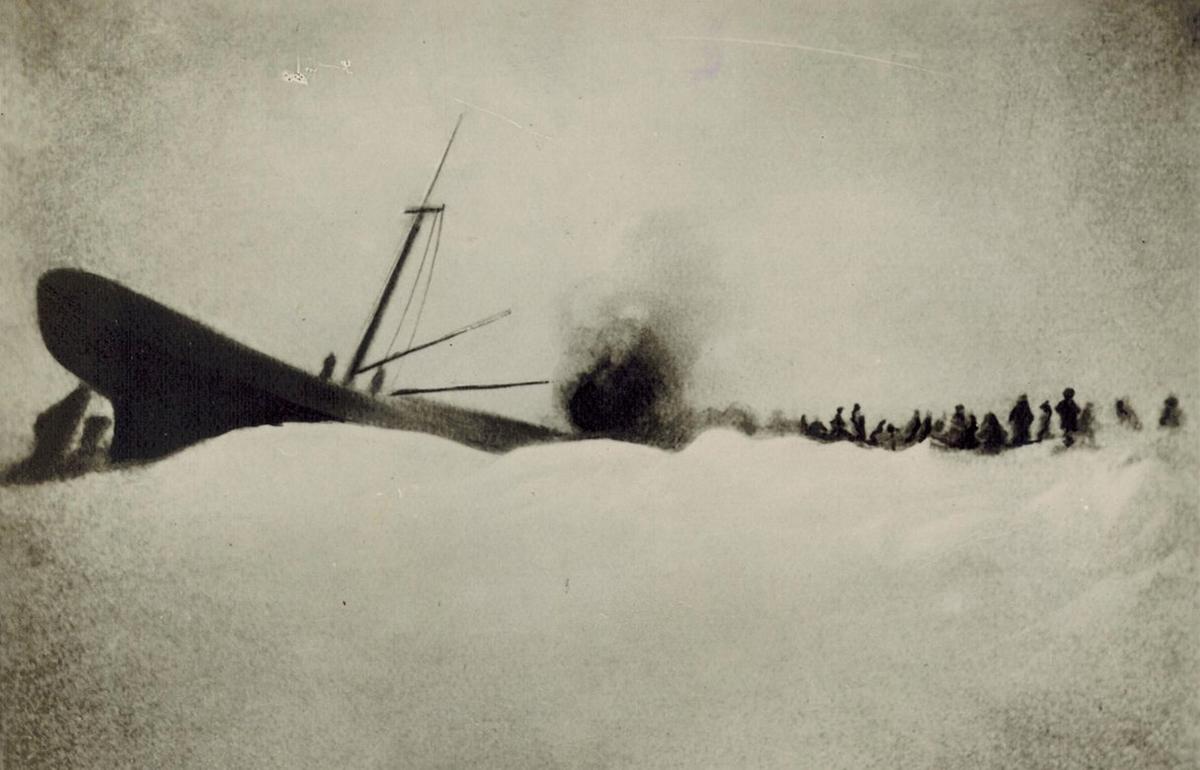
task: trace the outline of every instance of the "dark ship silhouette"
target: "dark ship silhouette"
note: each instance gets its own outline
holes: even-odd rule
[[[501,452],[527,444],[557,440],[566,436],[555,429],[423,398],[419,393],[515,387],[547,383],[543,381],[398,390],[387,401],[353,388],[353,377],[486,323],[482,322],[368,364],[363,363],[426,215],[440,216],[443,207],[429,206],[429,199],[458,129],[457,123],[420,205],[406,210],[413,220],[374,312],[340,383],[303,370],[240,343],[191,318],[110,279],[83,270],[58,268],[42,275],[37,286],[38,323],[45,345],[55,360],[112,403],[114,422],[109,457],[114,462],[156,459],[196,443],[239,428],[295,422],[342,422],[429,433],[486,451]]]

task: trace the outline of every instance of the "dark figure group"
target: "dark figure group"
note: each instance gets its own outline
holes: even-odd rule
[[[1049,439],[1052,435],[1052,418],[1057,413],[1064,443],[1068,447],[1081,440],[1089,444],[1093,443],[1093,405],[1089,403],[1081,409],[1074,399],[1075,392],[1071,387],[1063,391],[1061,400],[1053,408],[1047,400],[1040,404],[1040,416],[1036,422],[1036,433],[1031,434],[1035,424],[1035,417],[1026,394],[1021,394],[1008,414],[1009,433],[1004,430],[996,414],[988,411],[978,429],[974,414],[965,413],[962,405],[956,406],[948,428],[936,436],[940,445],[956,449],[976,449],[985,453],[996,453],[1006,448],[1014,448]]]
[[[955,405],[953,415],[935,420],[927,411],[923,417],[917,409],[901,429],[886,420],[880,420],[868,434],[865,415],[860,404],[854,403],[848,423],[843,415],[844,407],[837,408],[828,428],[819,420],[810,421],[802,415],[799,422],[799,433],[823,442],[847,441],[866,446],[898,450],[932,439],[941,448],[976,451],[990,455],[1054,438],[1053,421],[1056,414],[1063,446],[1095,446],[1095,405],[1087,401],[1082,407],[1076,402],[1074,388],[1066,388],[1055,406],[1047,400],[1038,405],[1040,414],[1035,415],[1027,394],[1020,394],[1007,416],[1007,432],[996,412],[987,412],[981,421],[962,404]],[[1182,424],[1183,417],[1177,397],[1171,396],[1164,403],[1159,423],[1162,428],[1176,428]],[[1127,398],[1117,400],[1115,407],[1118,423],[1133,430],[1141,430],[1141,424]]]
[[[386,378],[386,372],[384,367],[376,367],[373,375],[368,387],[369,393],[373,396],[378,396],[384,386]],[[322,381],[330,381],[333,377],[337,362],[335,354],[330,352],[323,361],[321,370],[318,376]]]
[[[978,436],[978,424],[977,419],[973,413],[966,413],[964,405],[959,404],[954,407],[954,414],[950,417],[949,424],[940,432],[935,434],[935,438],[941,445],[957,449],[975,449],[979,447]]]
[[[1181,427],[1183,423],[1183,415],[1177,396],[1171,395],[1164,400],[1158,423],[1160,428],[1172,429]],[[1115,406],[1115,413],[1118,424],[1131,430],[1138,431],[1142,430],[1143,424],[1127,398],[1117,399]]]
[[[809,421],[806,415],[802,415],[798,423],[800,433],[810,438],[824,442],[848,441],[859,445],[889,449],[901,449],[923,441],[933,433],[932,416],[927,413],[922,419],[919,410],[914,410],[913,415],[903,428],[899,429],[888,420],[880,420],[868,434],[866,418],[860,404],[854,403],[848,424],[843,415],[844,407],[838,406],[828,428],[819,420]]]

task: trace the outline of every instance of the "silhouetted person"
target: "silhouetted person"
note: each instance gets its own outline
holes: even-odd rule
[[[320,379],[324,380],[328,380],[332,378],[336,364],[336,356],[331,352],[324,360],[321,372],[320,373]]]
[[[1091,402],[1087,402],[1080,413],[1078,427],[1078,433],[1082,438],[1082,443],[1086,444],[1090,446],[1095,446],[1094,427],[1094,404]]]
[[[890,450],[895,450],[897,441],[897,432],[895,427],[891,422],[887,423],[886,431],[887,435],[885,440],[886,442],[886,448]]]
[[[946,428],[946,420],[944,412],[943,415],[933,422],[930,435],[941,437],[943,436]]]
[[[1007,441],[1007,437],[998,419],[994,413],[988,412],[985,416],[978,434],[978,440],[982,451],[990,453],[997,453],[1003,448]]]
[[[1038,426],[1036,437],[1037,442],[1044,441],[1052,436],[1051,423],[1053,411],[1049,401],[1044,401],[1039,407],[1041,413],[1039,417]]]
[[[1021,394],[1008,416],[1008,421],[1012,431],[1012,446],[1017,447],[1029,444],[1031,440],[1030,431],[1034,421],[1034,416],[1029,404],[1027,394]]]
[[[855,441],[861,442],[865,442],[867,438],[865,423],[865,416],[862,414],[860,405],[856,402],[853,406],[851,417],[851,424],[853,431]]]
[[[1117,399],[1115,406],[1116,415],[1119,424],[1134,430],[1142,430],[1142,425],[1140,420],[1127,399]]]
[[[385,381],[386,375],[383,367],[377,367],[370,383],[370,393],[373,397],[378,394],[382,388]]]
[[[1063,392],[1063,398],[1055,407],[1055,412],[1059,415],[1060,427],[1064,435],[1064,445],[1069,447],[1075,443],[1074,435],[1078,430],[1078,420],[1080,409],[1073,399],[1075,393],[1072,388],[1066,388]]]
[[[835,415],[831,420],[830,427],[830,435],[832,439],[839,440],[849,438],[849,434],[846,429],[846,423],[842,415],[844,407],[838,406]]]
[[[799,430],[802,435],[807,435],[808,433],[809,425],[805,414],[801,414],[799,421]]]
[[[30,455],[7,470],[6,480],[24,482],[42,481],[64,473],[75,432],[83,420],[92,392],[87,386],[81,384],[66,396],[37,415],[33,426],[34,442]]]
[[[1165,428],[1179,428],[1182,424],[1183,418],[1178,399],[1173,395],[1165,399],[1159,422],[1159,426]]]
[[[921,427],[921,418],[919,410],[914,410],[913,414],[905,427],[901,436],[902,441],[907,444],[916,443]]]
[[[927,411],[918,431],[916,442],[920,443],[928,439],[933,431],[933,423],[931,413]]]
[[[819,419],[808,424],[806,433],[809,437],[817,439],[824,440],[829,437],[829,433],[825,425]]]
[[[878,445],[880,436],[883,432],[886,424],[886,420],[880,420],[876,427],[873,429],[868,438],[867,443],[873,446]]]
[[[964,433],[964,440],[961,448],[968,449],[975,449],[980,445],[977,437],[978,423],[975,415],[972,413],[968,415],[966,429]]]
[[[954,409],[954,414],[951,416],[949,425],[945,431],[943,441],[949,447],[958,449],[966,448],[966,435],[968,427],[968,421],[965,411],[965,407],[961,404],[957,404]]]

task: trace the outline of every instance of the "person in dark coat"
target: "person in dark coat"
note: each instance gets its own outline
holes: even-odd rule
[[[876,427],[872,431],[869,436],[867,442],[869,445],[876,446],[879,444],[879,438],[885,428],[886,420],[880,420]]]
[[[977,419],[973,413],[969,413],[967,419],[967,426],[963,438],[962,449],[976,449],[980,445],[977,437],[978,425]]]
[[[846,422],[842,415],[844,407],[838,406],[835,415],[831,420],[830,427],[830,437],[835,440],[849,439],[850,435],[846,428]]]
[[[961,403],[954,407],[954,413],[950,419],[949,425],[944,435],[943,440],[946,445],[952,448],[959,449],[965,448],[966,438],[966,432],[968,427],[968,423],[965,408]]]
[[[829,436],[827,428],[819,419],[808,424],[805,434],[812,438],[822,440],[826,440]]]
[[[887,450],[895,450],[897,447],[897,431],[894,425],[889,422],[886,427],[886,438],[883,439],[883,444]]]
[[[981,451],[988,453],[999,453],[1006,443],[1007,437],[995,414],[989,411],[985,416],[978,435]]]
[[[1118,399],[1115,405],[1115,409],[1118,423],[1133,430],[1142,430],[1142,425],[1139,418],[1127,399]]]
[[[1052,436],[1051,424],[1053,411],[1049,401],[1043,401],[1039,408],[1041,413],[1039,417],[1038,426],[1036,437],[1037,442],[1044,441]]]
[[[858,442],[865,442],[867,438],[865,423],[865,417],[862,412],[859,404],[855,403],[852,409],[851,420],[851,424],[854,440]]]
[[[1165,399],[1159,422],[1159,426],[1165,428],[1179,428],[1182,424],[1182,412],[1179,407],[1179,401],[1173,394]]]
[[[1030,430],[1034,422],[1034,416],[1029,404],[1027,394],[1021,394],[1008,416],[1008,421],[1011,427],[1012,433],[1011,445],[1017,447],[1029,444],[1031,440]]]
[[[1078,427],[1078,432],[1081,437],[1081,445],[1095,446],[1094,425],[1094,404],[1091,402],[1087,402],[1080,413]]]
[[[801,414],[799,421],[799,432],[803,435],[807,435],[809,426],[806,416],[806,414]]]
[[[916,443],[921,427],[921,418],[919,410],[914,410],[912,417],[906,424],[901,435],[901,439],[903,443],[908,444]]]
[[[917,438],[917,443],[924,442],[933,433],[933,423],[931,413],[927,411],[921,425]]]
[[[1075,443],[1074,435],[1078,430],[1078,420],[1080,409],[1073,399],[1075,393],[1072,388],[1066,388],[1063,392],[1063,398],[1055,407],[1055,411],[1059,416],[1061,429],[1064,436],[1064,445],[1069,447]]]

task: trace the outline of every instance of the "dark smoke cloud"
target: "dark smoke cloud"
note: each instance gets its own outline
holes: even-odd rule
[[[710,332],[721,316],[719,283],[713,276],[714,251],[691,235],[697,229],[680,214],[658,213],[649,216],[630,232],[622,257],[608,267],[605,276],[576,287],[563,321],[566,338],[564,362],[558,378],[560,403],[568,422],[579,432],[675,448],[687,443],[695,429],[695,413],[688,403],[688,388],[692,369]]]
[[[578,364],[560,388],[560,399],[568,420],[579,432],[670,447],[680,446],[688,440],[687,416],[689,411],[684,398],[685,361],[668,345],[652,327],[636,318],[613,318],[600,329],[578,329],[574,348],[579,354]]]

